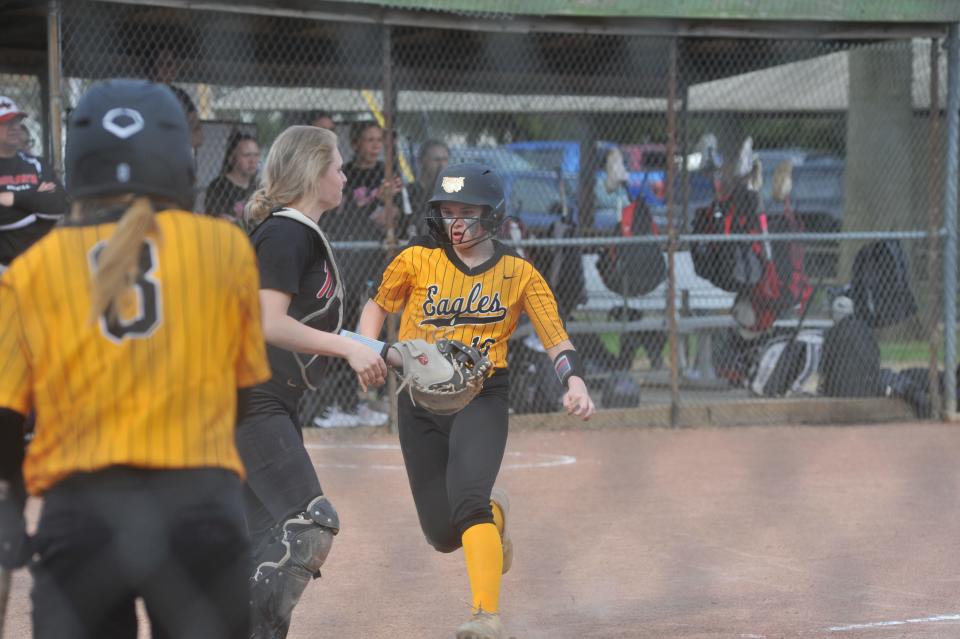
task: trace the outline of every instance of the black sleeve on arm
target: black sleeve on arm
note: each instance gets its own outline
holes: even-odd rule
[[[19,482],[25,452],[24,435],[25,416],[10,409],[0,408],[0,481]]]
[[[62,215],[67,212],[68,202],[64,186],[56,176],[45,163],[41,163],[41,172],[39,178],[42,182],[51,182],[55,184],[55,189],[51,191],[40,192],[33,190],[14,193],[14,207],[29,213],[40,213],[52,215]]]
[[[301,278],[310,264],[312,258],[313,232],[298,222],[281,218],[272,218],[254,239],[260,273],[260,288],[277,290],[296,295],[299,291]]]
[[[13,207],[29,213],[40,213],[54,215],[62,215],[66,213],[67,203],[64,188],[58,185],[54,190],[45,192],[29,191],[18,192],[14,193],[14,200]]]

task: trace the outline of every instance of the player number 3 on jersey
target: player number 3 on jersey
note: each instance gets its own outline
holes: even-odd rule
[[[131,288],[122,298],[121,303],[115,318],[111,320],[109,310],[101,316],[99,326],[104,335],[113,342],[119,343],[128,338],[140,338],[150,336],[161,322],[160,283],[152,276],[158,266],[157,248],[153,240],[146,240],[140,253],[138,274]],[[105,242],[100,242],[93,247],[90,253],[91,269],[96,270],[101,252],[105,246]]]

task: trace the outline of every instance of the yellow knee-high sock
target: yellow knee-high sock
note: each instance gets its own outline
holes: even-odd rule
[[[487,612],[497,612],[501,579],[503,558],[500,534],[495,524],[486,523],[472,526],[463,533],[462,540],[468,575],[473,597],[473,611],[482,609]]]
[[[498,531],[501,536],[503,535],[504,525],[504,516],[502,510],[496,502],[492,501],[490,502],[493,514],[494,519],[494,523]]]

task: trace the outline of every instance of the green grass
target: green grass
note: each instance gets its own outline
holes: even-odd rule
[[[929,343],[921,341],[903,341],[899,342],[884,342],[880,343],[881,363],[895,363],[902,364],[909,363],[926,366],[929,361],[929,356],[930,348]],[[943,354],[943,349],[941,344],[939,359],[942,360]]]
[[[619,333],[612,332],[600,333],[600,338],[606,348],[615,355],[619,355]]]

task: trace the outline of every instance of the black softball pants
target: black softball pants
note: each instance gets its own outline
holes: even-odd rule
[[[240,477],[225,469],[146,470],[120,466],[69,477],[45,492],[30,568],[34,579],[32,594],[34,637],[38,639],[133,639],[137,638],[136,598],[143,598],[154,639],[246,639],[249,631],[248,607],[249,547],[244,529]]]
[[[398,413],[399,437],[407,474],[421,527],[429,543],[440,552],[452,552],[461,547],[461,535],[473,525],[494,522],[489,499],[503,459],[508,433],[508,375],[506,370],[500,370],[487,380],[482,391],[469,405],[456,415],[439,416],[413,405],[407,392],[400,393]]]
[[[320,482],[304,445],[301,428],[297,425],[295,408],[261,397],[251,399],[251,410],[241,417],[238,423],[236,439],[237,448],[247,473],[246,484],[244,488],[244,507],[248,530],[254,550],[258,548],[276,524],[304,510],[312,499],[322,494]]]

